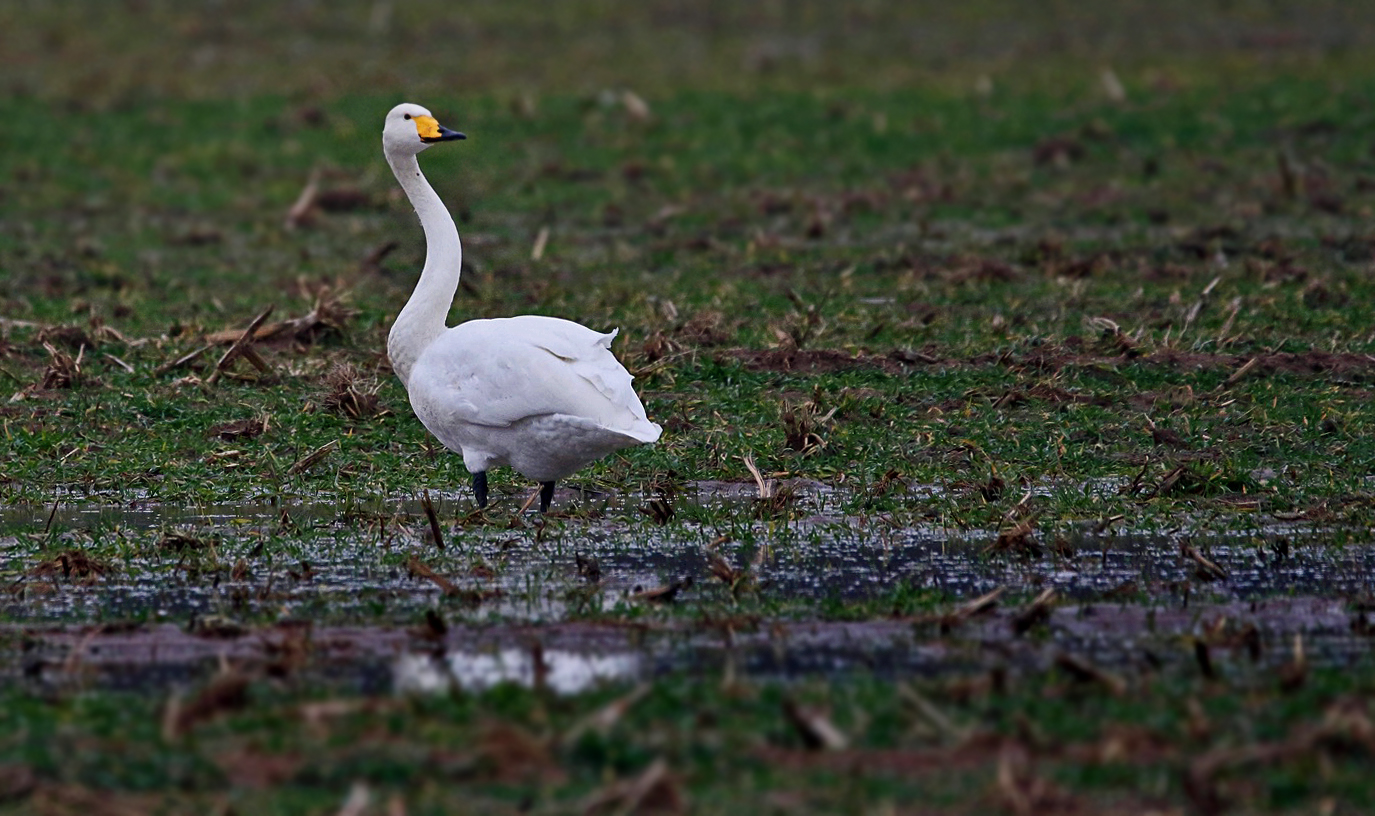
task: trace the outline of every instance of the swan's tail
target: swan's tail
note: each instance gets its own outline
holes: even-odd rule
[[[637,421],[630,429],[616,429],[621,433],[634,439],[643,444],[650,444],[655,442],[662,436],[662,427],[656,423],[646,420]]]

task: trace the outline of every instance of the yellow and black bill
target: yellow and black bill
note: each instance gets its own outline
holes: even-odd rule
[[[413,118],[420,138],[423,142],[432,143],[455,140],[466,139],[466,134],[451,130],[440,125],[433,117],[425,116],[417,116]]]

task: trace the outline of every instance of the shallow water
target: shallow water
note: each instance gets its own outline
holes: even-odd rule
[[[275,628],[216,631],[216,619],[290,620],[310,631],[307,676],[369,690],[482,689],[496,682],[540,683],[563,693],[606,682],[630,682],[670,671],[781,678],[860,671],[892,676],[1045,667],[1064,651],[1117,667],[1189,663],[1199,629],[1226,617],[1228,627],[1255,626],[1261,664],[1287,660],[1293,635],[1302,632],[1310,661],[1343,664],[1368,657],[1372,639],[1352,633],[1353,613],[1342,598],[1370,596],[1375,550],[1366,533],[1273,522],[1243,534],[1197,535],[1186,542],[1227,571],[1223,580],[1203,581],[1176,532],[1070,530],[1031,555],[992,552],[993,533],[892,526],[881,518],[853,519],[826,512],[834,500],[821,486],[802,485],[801,518],[765,523],[738,512],[719,526],[682,522],[660,527],[618,511],[596,521],[526,519],[511,526],[446,527],[447,550],[435,549],[417,502],[402,500],[348,509],[326,504],[232,504],[183,509],[154,503],[58,506],[51,524],[75,545],[112,553],[113,570],[88,587],[67,578],[27,576],[42,553],[58,550],[39,534],[52,508],[11,507],[0,510],[0,530],[24,531],[0,538],[0,568],[12,586],[0,607],[10,624],[8,675],[42,684],[80,681],[138,689],[188,682],[229,657],[256,665],[269,663]],[[647,614],[631,594],[690,577],[676,603],[724,600],[708,565],[712,547],[737,568],[753,562],[761,598],[824,602],[872,597],[902,586],[940,600],[942,610],[1002,586],[1021,598],[1054,587],[1060,604],[1033,638],[1012,631],[1015,607],[942,630],[927,618],[860,622],[752,621],[721,627],[690,625],[681,617]],[[679,500],[730,506],[749,501],[749,487],[704,482]],[[191,530],[205,545],[189,551],[160,550],[154,542],[171,529]],[[427,610],[438,610],[450,626],[445,637],[415,633]],[[454,596],[407,568],[418,557],[457,588]],[[466,497],[436,495],[444,519],[466,509]],[[98,621],[138,621],[139,627],[111,632],[84,626]],[[597,562],[600,582],[579,575],[579,560]],[[620,628],[588,623],[608,616],[637,622]],[[242,559],[248,573],[236,578],[231,567]]]

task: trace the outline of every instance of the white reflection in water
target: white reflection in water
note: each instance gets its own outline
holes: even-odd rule
[[[450,652],[442,657],[420,654],[404,654],[393,665],[393,684],[397,694],[427,694],[442,693],[455,688],[467,691],[482,691],[503,682],[510,682],[529,687],[535,683],[535,658],[529,650],[509,648],[490,652]],[[547,688],[561,694],[578,693],[603,683],[632,679],[640,673],[639,655],[625,653],[596,655],[560,650],[545,650],[542,656],[545,669],[544,681]]]

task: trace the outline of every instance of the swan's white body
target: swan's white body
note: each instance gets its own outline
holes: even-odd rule
[[[530,315],[507,318],[468,321],[447,330],[420,355],[407,386],[416,417],[448,448],[461,453],[470,472],[480,473],[495,465],[508,465],[540,483],[563,479],[588,463],[618,449],[659,439],[660,427],[647,420],[643,406],[631,387],[632,378],[608,350],[616,332],[602,334],[568,320]]]
[[[468,470],[482,480],[478,503],[485,503],[485,471],[504,464],[546,485],[545,506],[553,483],[617,449],[658,440],[662,428],[647,419],[644,407],[632,388],[632,377],[608,350],[616,331],[603,334],[568,320],[534,315],[468,321],[450,328],[444,323],[459,282],[462,248],[454,221],[419,169],[416,156],[432,142],[463,137],[439,127],[426,108],[403,103],[387,114],[383,137],[385,157],[420,218],[427,244],[426,260],[417,286],[389,332],[387,350],[394,369],[407,389],[414,412],[428,430],[448,448],[461,454]]]

